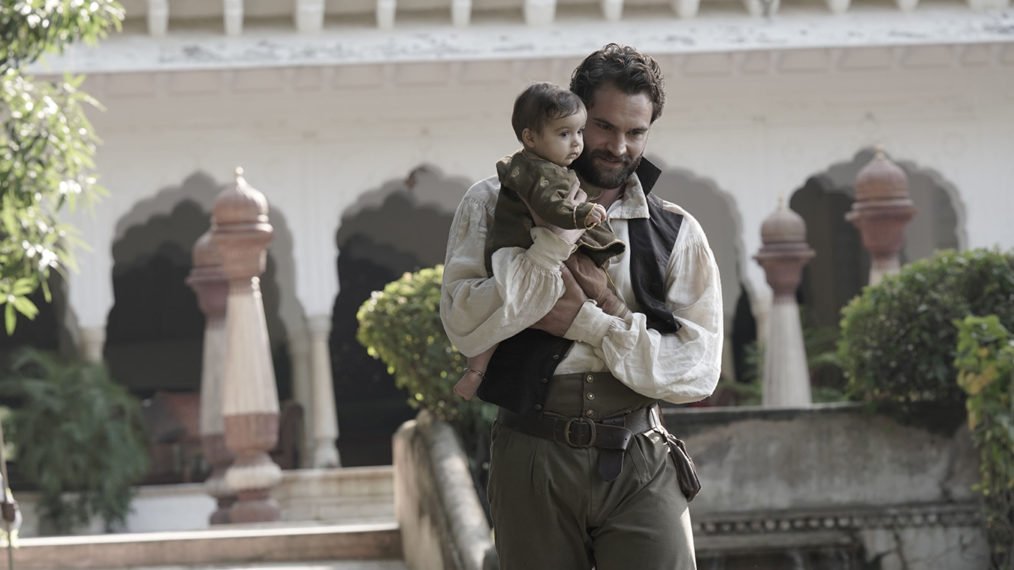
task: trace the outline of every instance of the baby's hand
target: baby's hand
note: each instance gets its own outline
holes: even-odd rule
[[[594,204],[593,208],[586,218],[585,222],[586,230],[599,225],[607,219],[607,214],[605,208],[599,204]]]

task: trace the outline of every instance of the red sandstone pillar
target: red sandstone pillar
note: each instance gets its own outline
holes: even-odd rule
[[[903,244],[904,229],[916,212],[908,191],[908,179],[904,171],[888,159],[879,148],[875,156],[857,175],[855,185],[855,201],[850,212],[846,213],[846,220],[852,223],[860,230],[864,246],[872,257],[869,285],[877,285],[885,275],[896,273],[900,267],[899,254]]]
[[[224,371],[223,408],[226,446],[236,455],[226,474],[226,483],[239,495],[230,512],[230,522],[255,522],[280,520],[280,510],[269,491],[281,481],[281,470],[270,458],[267,452],[277,444],[279,404],[258,277],[265,269],[267,245],[274,235],[268,220],[268,206],[264,195],[249,186],[242,176],[242,169],[236,169],[236,184],[220,193],[213,207],[213,240],[220,253],[229,284],[226,315],[226,357]]]
[[[237,497],[225,482],[224,476],[233,459],[232,453],[225,444],[222,408],[222,398],[225,357],[225,321],[228,280],[223,270],[221,257],[213,242],[211,229],[198,239],[193,248],[194,266],[186,282],[197,294],[200,307],[206,318],[203,353],[200,411],[200,429],[203,453],[212,471],[205,483],[207,493],[216,499],[217,509],[210,517],[210,524],[229,523],[229,510]]]

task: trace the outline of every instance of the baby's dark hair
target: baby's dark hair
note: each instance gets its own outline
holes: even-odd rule
[[[548,123],[553,120],[573,115],[585,107],[582,101],[575,93],[554,84],[546,82],[539,82],[529,86],[516,98],[512,115],[512,126],[519,141],[522,140],[522,133],[526,128],[538,132]]]

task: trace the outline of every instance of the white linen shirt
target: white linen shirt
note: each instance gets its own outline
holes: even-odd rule
[[[633,390],[645,396],[678,404],[698,401],[711,395],[719,379],[723,337],[723,309],[718,269],[706,237],[699,223],[681,207],[663,200],[663,207],[684,217],[666,267],[665,301],[682,327],[677,332],[664,334],[646,327],[646,316],[639,311],[631,284],[629,251],[613,259],[606,268],[621,298],[634,313],[629,321],[607,314],[590,301],[584,304],[564,337],[576,341],[554,373],[608,371]],[[528,248],[502,248],[492,255],[493,278],[485,272],[484,249],[499,190],[499,180],[494,176],[475,183],[464,195],[452,223],[447,244],[440,312],[446,333],[454,346],[467,356],[473,356],[531,326],[548,312],[565,291],[559,267],[575,248],[545,228],[532,228],[533,245]],[[647,201],[636,175],[632,175],[622,196],[608,210],[610,225],[619,238],[629,244],[628,219],[648,217]]]

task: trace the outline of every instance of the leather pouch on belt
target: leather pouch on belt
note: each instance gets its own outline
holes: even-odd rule
[[[694,463],[686,449],[686,446],[684,442],[668,432],[666,435],[671,455],[674,461],[677,474],[677,478],[680,488],[689,503],[695,496],[699,493],[701,486]]]

